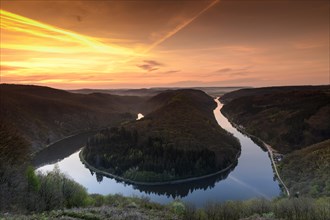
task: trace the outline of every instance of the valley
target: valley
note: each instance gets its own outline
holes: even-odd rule
[[[20,199],[7,183],[22,191],[19,195],[24,197],[24,192],[30,183],[21,174],[31,162],[36,166],[39,175],[45,175],[55,169],[65,173],[84,187],[89,193],[106,195],[120,193],[126,196],[136,195],[150,198],[152,202],[167,204],[176,199],[193,204],[198,207],[204,207],[210,199],[220,202],[235,199],[243,200],[259,197],[269,199],[284,195],[275,176],[279,176],[288,188],[291,196],[308,196],[316,198],[329,195],[329,179],[327,173],[329,161],[329,149],[327,117],[329,87],[305,88],[276,88],[263,88],[261,93],[244,89],[227,93],[220,98],[224,105],[200,90],[190,89],[166,90],[154,96],[121,96],[106,94],[72,94],[64,91],[32,86],[1,85],[1,110],[8,118],[2,116],[1,139],[1,158],[6,158],[1,164],[1,192],[3,198],[8,197],[14,204]],[[300,126],[302,138],[285,139],[284,133],[292,133],[302,121],[308,125]],[[33,128],[37,128],[49,138],[55,143],[30,133]],[[67,109],[70,117],[77,117],[76,121],[62,119]],[[283,160],[273,160],[275,150],[283,155]],[[283,131],[280,137],[268,135],[275,131]],[[275,115],[279,108],[290,114]],[[62,126],[71,126],[72,130],[61,130]],[[144,117],[136,121],[138,113],[142,113]],[[266,143],[275,148],[268,152]],[[64,120],[62,124],[53,123],[57,120]],[[287,97],[283,100],[276,102],[280,97]],[[21,98],[26,101],[17,103]],[[106,114],[109,119],[103,120]],[[37,112],[43,111],[44,115]]]

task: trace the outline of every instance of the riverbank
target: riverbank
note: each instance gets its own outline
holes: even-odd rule
[[[273,149],[273,148],[258,137],[247,132],[245,130],[243,126],[235,124],[231,119],[230,121],[230,117],[227,117],[228,120],[237,130],[251,138],[251,140],[255,140],[264,146],[260,146],[267,150],[268,153],[271,160],[272,166],[275,172],[277,178],[280,184],[284,189],[287,196],[290,197],[290,193],[288,188],[285,184],[280,175],[278,171],[277,166],[274,159],[274,152],[278,152],[277,151]]]
[[[70,138],[72,138],[79,135],[89,134],[90,133],[92,134],[97,132],[105,128],[105,127],[102,128],[94,130],[88,130],[80,131],[70,135],[64,137],[56,140],[50,143],[45,145],[45,147],[34,152],[33,151],[30,155],[32,159],[33,158],[38,154],[45,150],[62,141],[64,141]]]
[[[235,158],[235,162],[231,164],[227,167],[221,170],[214,173],[209,174],[201,176],[187,178],[167,181],[157,182],[144,182],[136,181],[124,178],[120,176],[112,174],[108,172],[98,169],[91,165],[85,160],[83,156],[83,152],[84,148],[82,148],[82,149],[79,153],[79,157],[82,163],[89,169],[95,172],[109,177],[114,178],[117,180],[122,181],[126,183],[140,185],[149,186],[153,186],[170,185],[184,183],[195,181],[222,174],[230,170],[234,165],[237,161],[241,153],[241,149],[236,155]]]

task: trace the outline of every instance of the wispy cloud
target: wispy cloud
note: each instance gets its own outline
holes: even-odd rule
[[[175,27],[175,28],[171,30],[162,37],[149,46],[145,51],[146,52],[148,52],[169,38],[170,38],[178,32],[194,21],[196,19],[208,10],[218,3],[221,0],[215,0],[213,1],[200,11],[194,16],[184,21],[180,24]]]
[[[218,76],[216,75],[223,76],[242,76],[250,74],[254,71],[250,70],[253,68],[249,66],[250,67],[236,68],[222,68],[206,75],[211,76]]]
[[[59,72],[72,72],[97,71],[104,73],[108,72],[115,68],[123,66],[124,60],[133,57],[139,57],[140,55],[130,48],[121,46],[116,43],[110,43],[111,39],[104,40],[99,38],[81,34],[54,26],[13,13],[4,10],[0,10],[0,15],[1,21],[0,25],[1,29],[1,49],[3,70],[12,72],[21,69],[20,75],[33,75],[48,72],[55,74]],[[17,59],[7,56],[8,53],[15,54]]]
[[[136,65],[140,68],[149,72],[151,72],[157,70],[162,66],[163,66],[165,65],[161,63],[154,60],[143,60],[143,64]]]
[[[232,71],[232,69],[230,68],[224,68],[220,69],[214,72],[221,73],[226,73]]]
[[[182,70],[171,70],[164,72],[164,74],[171,74],[180,72]]]

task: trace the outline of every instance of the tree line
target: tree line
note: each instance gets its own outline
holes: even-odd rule
[[[180,146],[178,147],[164,136],[142,136],[135,130],[129,130],[122,127],[116,128],[106,129],[89,139],[83,153],[83,155],[87,162],[96,167],[114,174],[123,176],[132,180],[139,181],[161,181],[206,174],[216,171],[218,167],[216,163],[216,157],[214,152],[209,150],[205,147],[196,148],[190,149],[189,146]]]

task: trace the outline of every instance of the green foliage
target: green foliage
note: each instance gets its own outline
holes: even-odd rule
[[[169,204],[170,208],[175,214],[179,215],[183,215],[186,211],[185,205],[181,202],[176,200]]]
[[[90,206],[100,207],[101,206],[105,203],[105,199],[107,199],[103,196],[98,194],[93,194],[89,196],[91,200],[89,203]]]
[[[185,213],[183,214],[183,218],[188,220],[200,219],[221,220],[225,220],[229,219],[234,220],[243,219],[257,219],[261,218],[272,219],[305,220],[325,220],[330,218],[330,209],[329,196],[324,198],[317,199],[307,198],[295,198],[287,199],[289,198],[275,199],[271,201],[260,199],[256,199],[244,201],[230,201],[219,203],[208,203],[203,209],[197,210],[190,205],[186,205]]]
[[[27,169],[26,174],[27,177],[28,191],[37,192],[40,188],[40,181],[36,174],[35,173],[34,168],[31,166],[30,165]]]
[[[88,200],[87,201],[88,195],[86,189],[79,184],[72,180],[68,178],[63,174],[59,171],[58,167],[55,166],[54,170],[45,174],[38,173],[37,175],[30,174],[28,175],[32,176],[27,178],[32,180],[31,186],[33,186],[34,191],[28,191],[28,197],[26,203],[28,210],[33,211],[41,211],[59,209],[66,207],[66,208],[77,207],[85,206],[87,204]],[[38,187],[34,187],[34,182],[38,182]],[[30,186],[30,181],[28,181]]]

